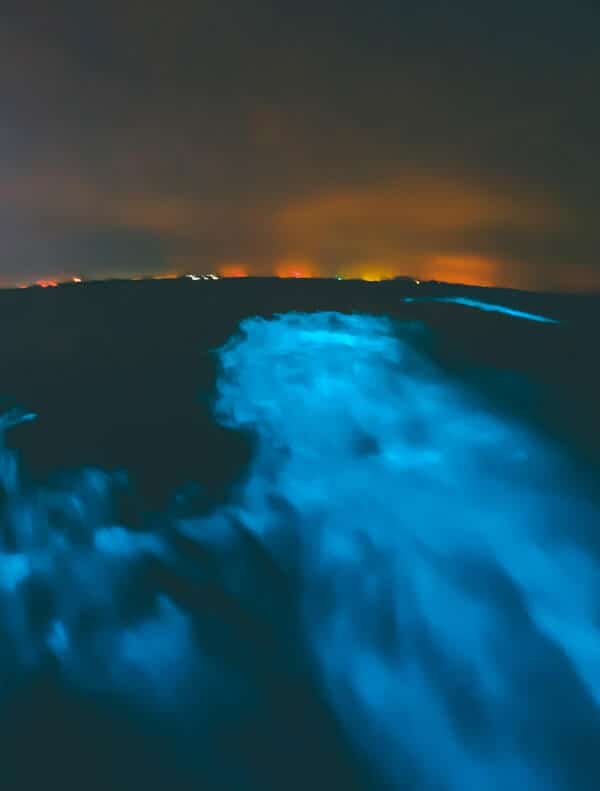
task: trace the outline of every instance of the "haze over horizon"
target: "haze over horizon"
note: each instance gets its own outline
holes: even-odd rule
[[[89,278],[192,271],[240,271],[257,274],[387,277],[404,274],[427,279],[543,290],[594,291],[600,286],[600,156],[600,106],[595,98],[600,72],[600,11],[592,3],[508,2],[491,8],[472,2],[411,4],[384,0],[370,7],[354,2],[305,3],[292,8],[271,2],[221,4],[180,0],[166,5],[128,0],[85,6],[64,0],[32,13],[16,7],[4,14],[0,42],[3,60],[0,94],[5,112],[0,132],[2,167],[0,186],[0,286],[77,274]]]

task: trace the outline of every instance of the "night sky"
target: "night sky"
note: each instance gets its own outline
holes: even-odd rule
[[[425,2],[333,0],[291,3],[238,0],[57,2],[33,11],[3,9],[0,31],[1,283],[8,286],[41,278],[126,276],[219,270],[226,273],[356,275],[374,279],[399,274],[453,281],[540,289],[587,290],[600,288],[600,6],[595,2]]]

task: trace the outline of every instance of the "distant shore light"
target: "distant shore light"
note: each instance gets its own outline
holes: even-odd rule
[[[227,264],[219,267],[218,272],[219,276],[223,278],[244,278],[248,276],[248,272],[245,266],[241,264]]]

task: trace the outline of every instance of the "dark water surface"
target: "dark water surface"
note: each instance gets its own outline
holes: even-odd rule
[[[38,416],[7,431],[0,457],[3,488],[0,559],[1,788],[165,788],[254,789],[311,788],[597,788],[600,781],[599,519],[600,379],[596,361],[600,300],[394,283],[248,281],[184,282],[109,283],[0,293],[0,388],[6,412],[16,405]],[[547,324],[480,310],[470,305],[421,299],[430,296],[482,300],[557,320]]]

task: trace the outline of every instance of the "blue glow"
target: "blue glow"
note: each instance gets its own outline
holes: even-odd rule
[[[497,312],[514,317],[536,322],[554,324],[562,323],[559,320],[532,313],[514,309],[501,305],[489,303],[463,297],[435,297],[413,298],[407,297],[402,300],[407,303],[418,302],[435,302],[442,303],[457,304],[481,310],[487,312]]]
[[[0,556],[0,586],[8,591],[13,592],[22,581],[26,579],[29,574],[29,563],[27,557],[23,555],[15,553],[9,554],[3,552]]]
[[[51,649],[56,655],[61,656],[65,655],[68,650],[69,644],[69,639],[64,624],[60,621],[55,621],[51,626],[50,633],[48,637],[48,644]]]
[[[595,745],[600,728],[600,642],[597,629],[600,571],[595,538],[600,512],[567,482],[575,478],[567,460],[541,437],[494,413],[417,351],[413,339],[424,329],[367,316],[328,313],[247,320],[219,354],[220,370],[214,411],[223,425],[255,433],[255,455],[234,498],[205,517],[157,520],[154,532],[139,532],[111,522],[111,475],[84,470],[60,491],[21,487],[11,452],[0,452],[7,500],[0,552],[0,629],[22,665],[32,667],[50,651],[69,683],[120,695],[168,719],[174,734],[187,733],[191,756],[209,728],[211,699],[220,717],[241,707],[252,681],[243,663],[261,637],[236,639],[234,617],[215,638],[214,590],[269,625],[273,641],[289,652],[290,627],[306,641],[322,691],[356,750],[368,757],[382,779],[377,787],[465,790],[520,788],[565,791],[596,788],[600,770],[600,755]],[[26,593],[33,578],[52,592],[46,616],[31,616]],[[279,620],[273,614],[289,592],[268,572],[274,561],[292,591],[294,607]],[[164,590],[170,578],[178,579],[170,593]],[[181,722],[192,721],[193,739]]]
[[[476,398],[451,382],[412,347],[411,331],[371,317],[324,315],[286,315],[273,322],[245,321],[241,336],[222,352],[223,373],[217,407],[228,425],[254,429],[259,439],[257,455],[234,514],[279,555],[284,533],[294,529],[303,561],[301,580],[305,624],[331,700],[357,745],[369,754],[387,778],[384,787],[404,787],[457,789],[572,788],[577,770],[570,755],[552,746],[555,732],[571,723],[593,743],[600,726],[600,645],[596,624],[600,576],[595,551],[586,551],[584,537],[600,524],[600,513],[567,487],[568,465],[537,436],[488,411]],[[598,769],[598,759],[588,751],[584,760]],[[276,511],[272,503],[283,501],[287,509]]]
[[[102,527],[97,530],[94,535],[94,544],[96,548],[102,552],[119,556],[128,556],[135,557],[140,551],[150,553],[155,553],[160,554],[162,549],[160,541],[154,536],[144,534],[134,533],[118,526]]]

